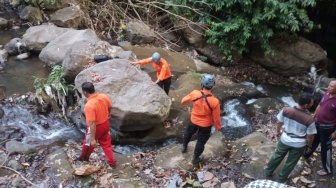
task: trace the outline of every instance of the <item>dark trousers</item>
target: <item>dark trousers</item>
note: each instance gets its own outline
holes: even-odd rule
[[[203,152],[204,151],[204,147],[206,143],[210,137],[211,131],[211,126],[207,127],[202,127],[195,124],[194,124],[190,121],[188,124],[188,126],[184,134],[183,143],[184,146],[187,146],[191,139],[193,134],[195,134],[197,131],[197,141],[194,152],[194,159],[198,158]]]
[[[171,77],[164,80],[158,82],[157,85],[163,89],[164,89],[165,93],[168,95],[170,88],[171,82],[171,78]]]
[[[316,125],[317,134],[314,135],[314,139],[312,145],[312,150],[311,148],[310,152],[304,152],[303,157],[306,159],[310,158],[313,153],[315,152],[319,145],[321,140],[320,137],[320,126],[321,125],[317,124]]]
[[[316,124],[317,131],[318,131],[314,138],[314,139],[311,152],[307,153],[306,154],[305,152],[303,156],[307,159],[309,158],[316,149],[321,142],[321,160],[324,170],[328,173],[332,173],[332,168],[333,170],[332,163],[332,142],[329,137],[330,137],[333,132],[335,131],[335,127],[334,125]]]
[[[332,126],[328,126],[320,125],[320,129],[321,149],[321,159],[324,170],[328,173],[332,173],[333,168],[332,165],[332,140],[330,140],[331,133],[332,134],[335,130],[335,126],[331,125]]]

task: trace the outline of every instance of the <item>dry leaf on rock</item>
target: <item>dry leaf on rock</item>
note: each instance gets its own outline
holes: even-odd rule
[[[300,180],[301,182],[309,184],[313,183],[313,181],[311,181],[302,176],[301,175]]]
[[[301,177],[295,177],[297,178],[293,178],[292,181],[294,184],[298,184],[297,183],[300,178]]]
[[[242,173],[242,175],[246,177],[246,178],[253,179],[255,178],[246,173]]]
[[[106,174],[103,175],[99,178],[100,186],[105,187],[111,186],[110,185],[110,181],[109,181],[111,178],[112,174],[110,173]]]
[[[212,188],[216,186],[219,182],[218,178],[213,178],[215,179],[206,182],[201,185],[205,188]]]
[[[213,174],[209,172],[205,172],[203,180],[204,182],[207,181],[212,180],[214,178],[214,174]]]
[[[80,167],[76,169],[75,168],[74,174],[76,175],[83,176],[92,174],[98,171],[99,171],[100,167],[98,167],[93,165],[87,164],[89,165],[85,165]]]
[[[316,187],[315,183],[313,183],[307,186],[310,188]]]
[[[145,171],[144,169],[144,173],[147,175],[150,174],[152,170],[151,169],[147,169]]]
[[[221,184],[221,188],[236,188],[235,184],[233,183],[235,182],[230,181],[229,182],[225,182]]]

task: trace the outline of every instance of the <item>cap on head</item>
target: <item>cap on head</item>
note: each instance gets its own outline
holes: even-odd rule
[[[215,76],[210,74],[203,74],[202,79],[201,77],[201,82],[204,87],[211,89],[215,84]]]
[[[152,57],[152,61],[156,63],[159,63],[160,61],[161,56],[160,55],[158,52],[154,52],[156,53],[153,53]]]

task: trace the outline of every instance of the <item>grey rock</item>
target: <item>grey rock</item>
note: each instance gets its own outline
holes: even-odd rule
[[[11,186],[15,188],[17,188],[22,187],[21,183],[24,181],[22,177],[20,176],[18,176],[12,180]]]
[[[50,15],[50,21],[58,26],[77,29],[82,19],[79,6],[69,6],[71,7],[66,7],[62,9],[58,10],[54,13]]]
[[[6,28],[8,23],[8,20],[4,18],[1,18],[0,16],[0,28]]]
[[[9,167],[15,170],[19,171],[24,169],[22,165],[16,160],[10,160],[7,165]]]
[[[232,52],[232,61],[226,59],[228,58],[224,53],[220,51],[218,46],[208,44],[201,47],[196,48],[197,52],[206,57],[207,57],[208,61],[213,63],[214,64],[218,65],[227,66],[233,65],[240,61],[242,58],[242,56],[236,52]]]
[[[138,20],[132,20],[131,22],[127,23],[126,29],[126,33],[127,37],[132,44],[148,44],[153,43],[155,39],[155,35],[154,30],[149,27],[149,26]]]
[[[36,151],[35,147],[28,144],[23,143],[13,140],[6,143],[6,149],[9,155],[10,154],[18,153],[21,154],[27,154],[31,153],[36,152]]]
[[[22,38],[23,44],[24,42],[28,50],[32,51],[39,52],[45,47],[46,47],[48,43],[59,36],[68,31],[73,30],[73,29],[68,28],[64,28],[58,27],[53,24],[49,23],[50,24],[45,24],[37,26],[30,27],[23,36]]]
[[[8,54],[6,50],[4,49],[0,49],[0,67],[1,65],[1,64],[7,61]]]
[[[84,41],[79,41],[74,43],[70,48],[66,54],[62,63],[62,65],[64,77],[67,81],[72,82],[73,82],[78,73],[87,67],[94,63],[93,60],[95,55],[106,55],[112,58],[115,58],[120,52],[125,51],[120,47],[116,46],[112,46],[108,43],[105,41],[99,41],[95,42],[83,40]]]
[[[265,56],[262,50],[257,46],[251,48],[250,56],[252,60],[261,65],[267,69],[272,71],[280,75],[287,76],[296,76],[300,75],[307,74],[311,66],[326,62],[327,58],[327,54],[320,46],[301,37],[287,36],[278,36],[273,39],[270,43],[271,47],[275,50],[275,56],[267,55]]]
[[[84,70],[78,74],[75,80],[76,90],[81,91],[81,84],[86,81],[90,81],[94,83],[97,92],[104,93],[108,95],[112,101],[112,116],[111,120],[112,126],[118,130],[125,131],[135,131],[146,130],[160,124],[168,117],[170,109],[171,103],[170,99],[161,88],[151,85],[151,79],[148,74],[138,69],[130,64],[130,61],[121,59],[116,59],[103,62]]]
[[[49,170],[53,173],[55,178],[62,181],[64,180],[66,181],[74,179],[72,174],[74,170],[68,160],[68,156],[67,155],[63,149],[58,149],[60,150],[57,150],[47,156],[46,163],[50,168]]]
[[[20,50],[17,44],[23,44],[25,43],[21,40],[23,39],[18,38],[14,38],[12,39],[6,44],[4,48],[10,56],[11,55],[18,55]]]
[[[100,40],[92,30],[88,29],[84,30],[71,30],[64,33],[53,40],[44,48],[43,49],[39,55],[40,60],[41,60],[49,66],[58,65],[62,65],[62,63],[64,59],[67,52],[72,48],[74,43],[78,41],[84,41],[84,40],[89,42],[94,43]]]
[[[198,48],[202,47],[205,43],[206,42],[205,31],[200,25],[191,25],[187,24],[184,20],[178,20],[174,23],[174,27],[178,29],[180,29],[179,30],[187,41],[195,47]]]
[[[29,6],[25,7],[20,13],[20,18],[22,19],[30,22],[37,25],[41,24],[43,21],[43,19],[40,9],[35,7]]]
[[[132,51],[120,51],[117,55],[118,58],[122,59],[133,60],[134,55]]]
[[[41,2],[40,7],[41,7],[46,10],[57,10],[67,7],[69,5],[69,1],[67,0],[55,0],[53,1],[49,0],[47,1],[38,1]],[[41,3],[43,2],[43,4]]]

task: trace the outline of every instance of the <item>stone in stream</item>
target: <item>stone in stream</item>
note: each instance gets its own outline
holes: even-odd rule
[[[1,120],[4,115],[4,111],[0,106],[0,118]]]

